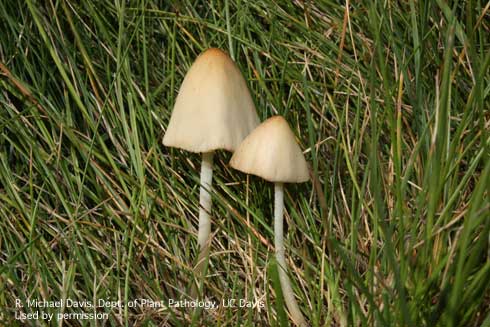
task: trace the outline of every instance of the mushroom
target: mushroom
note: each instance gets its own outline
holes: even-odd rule
[[[254,130],[240,145],[231,158],[230,165],[234,168],[246,173],[256,175],[270,182],[274,182],[275,190],[274,225],[276,259],[279,266],[279,277],[286,305],[295,323],[300,326],[308,326],[296,302],[287,272],[287,267],[285,259],[285,250],[283,240],[283,223],[284,199],[283,183],[301,183],[309,180],[309,174],[305,158],[286,120],[280,116],[275,116],[265,121]]]
[[[220,49],[212,48],[202,53],[196,60],[187,73],[179,91],[163,141],[164,146],[180,148],[191,152],[202,153],[202,161],[200,179],[200,196],[198,242],[200,249],[196,270],[199,270],[201,260],[205,254],[210,241],[211,222],[209,217],[212,204],[210,191],[211,191],[213,168],[213,155],[215,150],[222,149],[234,151],[241,142],[260,122],[252,99],[246,83],[239,69],[230,57]]]

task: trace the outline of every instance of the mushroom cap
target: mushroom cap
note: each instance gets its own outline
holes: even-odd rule
[[[180,89],[163,141],[164,146],[181,148],[193,152],[206,152],[221,149],[234,151],[241,142],[260,122],[252,99],[246,83],[239,69],[230,57],[220,49],[211,48],[207,50],[198,57],[186,75]]]
[[[243,172],[259,176],[268,181],[273,182],[282,182],[297,183],[309,181],[309,174],[305,158],[296,140],[294,135],[285,119],[281,116],[274,116],[265,121],[261,124],[249,135],[244,140],[237,149],[231,158],[230,165],[234,168]]]

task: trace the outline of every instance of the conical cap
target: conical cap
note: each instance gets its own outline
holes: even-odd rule
[[[294,135],[285,119],[280,116],[275,116],[265,121],[261,124],[248,136],[244,140],[237,149],[233,155],[229,164],[234,168],[243,172],[259,176],[271,182],[282,182],[297,183],[304,182],[309,180],[309,175],[306,160],[300,148],[295,139]]]
[[[181,148],[193,152],[206,152],[219,149],[234,151],[241,142],[260,122],[252,99],[245,81],[237,66],[225,52],[213,48],[206,51],[198,57],[186,75],[179,91],[168,127],[163,140],[163,145]]]

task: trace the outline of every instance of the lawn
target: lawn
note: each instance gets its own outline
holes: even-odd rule
[[[199,251],[198,230],[200,155],[161,144],[184,76],[200,53],[211,47],[224,49],[237,64],[247,83],[261,121],[279,114],[287,120],[309,165],[310,182],[285,185],[284,238],[289,275],[298,304],[310,326],[490,326],[490,4],[483,0],[453,1],[243,1],[136,1],[0,0],[0,325],[111,326],[287,326],[293,323],[283,300],[274,253],[274,184],[230,168],[231,152],[217,151],[214,157],[212,225],[213,237],[203,279],[194,269]],[[197,280],[205,308],[191,308],[191,288]]]

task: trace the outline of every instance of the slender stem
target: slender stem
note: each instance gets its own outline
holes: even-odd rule
[[[283,239],[283,223],[284,199],[283,183],[275,183],[275,201],[274,220],[275,242],[276,259],[278,264],[279,277],[285,302],[295,324],[299,326],[308,326],[308,325],[299,308],[297,303],[288,277],[287,268],[285,257],[285,251]]]
[[[203,284],[203,276],[205,271],[207,256],[208,258],[211,226],[210,216],[212,204],[211,196],[213,165],[213,159],[214,151],[202,153],[202,159],[200,181],[200,195],[199,218],[198,240],[199,248],[199,252],[194,269],[194,274],[197,284],[193,282],[190,293],[191,298],[197,298],[198,295]]]
[[[211,193],[213,169],[213,158],[214,152],[210,151],[202,154],[202,160],[200,180],[200,196],[199,219],[198,242],[201,250],[202,249],[207,246],[209,239],[211,227],[210,216],[212,204],[211,197]]]

